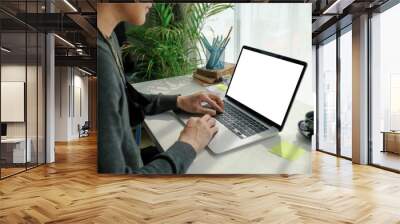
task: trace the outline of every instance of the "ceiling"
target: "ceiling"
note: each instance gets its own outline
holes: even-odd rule
[[[46,0],[2,0],[0,4],[4,7],[11,9],[14,11],[25,12],[32,12],[36,13],[37,12],[42,13],[46,11]],[[68,0],[68,2],[80,12],[96,12],[96,8],[97,0]],[[55,13],[64,12],[74,12],[74,10],[70,7],[68,5],[64,0],[47,0],[47,1],[53,9]]]
[[[317,44],[326,39],[334,34],[339,30],[351,24],[353,17],[357,17],[360,15],[369,11],[372,11],[389,1],[387,0],[312,0],[313,6],[312,30],[313,44]]]
[[[0,0],[0,25],[2,32],[2,46],[12,51],[6,54],[2,52],[2,60],[25,62],[26,58],[28,59],[28,64],[31,58],[36,58],[37,52],[42,50],[45,46],[41,42],[45,36],[36,37],[41,33],[48,32],[57,34],[55,42],[56,66],[61,65],[78,66],[95,73],[96,67],[96,0],[47,0],[47,6],[45,0]]]
[[[44,0],[1,0],[0,5],[0,24],[2,32],[2,45],[13,51],[6,56],[11,59],[33,54],[37,51],[35,35],[28,34],[27,39],[20,33],[31,32],[53,32],[74,45],[74,47],[59,38],[55,38],[56,52],[56,64],[86,67],[92,71],[96,71],[96,0],[47,0],[48,4],[46,5]],[[380,6],[389,0],[269,0],[253,1],[254,2],[271,2],[312,3],[312,31],[313,43],[317,44],[335,33],[339,29],[351,24],[352,18]],[[28,46],[26,52],[25,49],[26,42]],[[43,48],[42,43],[38,47]],[[48,13],[51,9],[52,13]]]

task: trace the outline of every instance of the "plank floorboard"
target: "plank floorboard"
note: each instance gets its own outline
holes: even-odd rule
[[[280,175],[268,176],[246,175],[224,176],[154,177],[115,175],[98,175],[96,169],[96,138],[93,136],[68,143],[56,143],[56,163],[45,165],[0,181],[0,223],[375,223],[400,223],[400,175],[369,166],[355,165],[349,161],[318,152],[313,152],[313,173],[309,175]]]

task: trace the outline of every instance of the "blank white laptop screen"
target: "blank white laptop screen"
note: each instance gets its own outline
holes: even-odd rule
[[[241,55],[236,67],[235,72],[228,90],[227,95],[244,105],[279,125],[282,125],[286,113],[290,104],[290,102],[302,73],[303,65],[298,64],[253,51],[243,48]]]

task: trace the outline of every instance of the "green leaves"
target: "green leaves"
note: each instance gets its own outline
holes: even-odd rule
[[[135,81],[141,81],[164,78],[192,73],[196,69],[200,62],[198,44],[202,28],[206,18],[217,14],[229,8],[234,7],[230,4],[202,3],[179,4],[169,3],[155,3],[150,11],[145,26],[132,26],[127,30],[128,45],[123,48],[123,55],[136,62],[135,71],[129,79]],[[184,15],[177,15],[180,11]]]
[[[160,25],[163,27],[168,27],[171,22],[174,15],[172,9],[172,5],[166,4],[155,4],[154,9],[157,13],[159,17]]]

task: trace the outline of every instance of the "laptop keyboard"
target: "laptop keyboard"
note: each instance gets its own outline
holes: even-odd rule
[[[224,108],[224,112],[218,115],[214,118],[217,120],[241,138],[245,138],[269,129],[264,126],[249,116],[228,103],[225,103]]]

